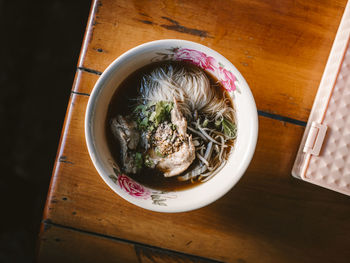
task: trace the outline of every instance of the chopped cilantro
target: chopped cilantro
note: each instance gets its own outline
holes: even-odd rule
[[[147,128],[149,123],[149,120],[146,116],[145,119],[144,117],[140,123],[139,122],[139,127],[142,129],[146,129]]]
[[[150,118],[150,121],[154,122],[155,121],[156,113],[154,110],[151,114],[149,120]]]
[[[142,111],[143,111],[148,107],[146,105],[142,104],[138,105],[136,108],[135,106],[134,112],[137,112],[135,113]]]
[[[160,101],[156,103],[155,108],[154,122],[157,127],[161,122],[162,122],[166,120],[166,119],[170,117],[170,113],[173,107],[173,102],[164,101]]]
[[[137,106],[134,111],[136,115],[139,130],[145,130],[147,129],[152,131],[155,128],[161,123],[167,120],[170,120],[170,113],[173,108],[173,102],[164,101],[160,101],[156,103],[150,103],[146,105],[142,104]],[[149,128],[152,127],[154,128]]]

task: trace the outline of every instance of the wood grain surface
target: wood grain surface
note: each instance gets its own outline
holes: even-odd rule
[[[38,262],[49,263],[75,263],[79,262],[90,263],[100,262],[107,263],[111,262],[149,263],[209,263],[214,261],[204,259],[188,255],[176,253],[169,251],[145,246],[107,237],[84,232],[77,230],[55,225],[45,222],[39,239],[41,243]]]
[[[102,262],[106,263],[113,262],[126,262],[135,263],[139,262],[133,245],[128,243],[117,241],[65,228],[49,225],[51,224],[46,224],[43,228],[40,238],[41,243],[38,260],[39,262],[48,263],[60,263],[64,262],[69,263],[84,262],[89,263]]]
[[[101,72],[115,59],[124,52],[138,45],[152,40],[174,38],[190,40],[203,44],[216,50],[232,62],[244,76],[253,91],[259,110],[306,121],[319,83],[347,0],[307,0],[300,1],[284,0],[241,0],[231,1],[221,0],[189,1],[185,0],[181,1],[156,1],[102,0],[97,2],[88,33],[79,66]]]
[[[69,236],[76,240],[90,240],[80,246],[94,252],[105,251],[112,256],[119,253],[124,262],[134,262],[133,252],[127,252],[132,244],[141,244],[226,262],[349,262],[350,224],[350,201],[348,197],[292,178],[290,172],[304,128],[291,122],[272,119],[280,116],[302,121],[306,121],[337,29],[346,1],[201,1],[123,1],[101,0],[93,4],[69,104],[56,161],[44,216],[45,223],[51,225],[55,235]],[[260,116],[258,145],[252,163],[238,184],[224,197],[207,207],[186,213],[164,214],[144,210],[126,202],[108,188],[96,171],[88,155],[84,134],[84,117],[89,95],[99,75],[112,61],[126,50],[144,42],[163,38],[179,38],[196,41],[217,50],[234,63],[250,84],[259,110],[272,118]],[[139,262],[168,262],[169,253],[162,253],[151,249],[139,251],[137,245],[133,249],[137,252]],[[50,259],[50,252],[58,243],[40,241],[39,258]],[[79,241],[73,246],[61,245],[61,256],[80,249]],[[121,245],[115,241],[97,241],[106,237],[124,240]],[[181,256],[176,262],[192,262]],[[51,234],[42,232],[43,237]]]

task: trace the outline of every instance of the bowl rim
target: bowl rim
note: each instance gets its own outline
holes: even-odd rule
[[[252,159],[255,152],[258,136],[258,127],[259,127],[257,110],[254,98],[248,84],[245,79],[236,67],[231,62],[218,52],[204,45],[192,41],[177,39],[163,39],[147,42],[130,49],[122,54],[114,60],[108,66],[103,72],[95,84],[90,95],[86,109],[84,124],[85,140],[92,163],[100,176],[103,180],[114,192],[127,201],[141,208],[153,211],[169,213],[190,211],[204,207],[216,201],[232,189],[244,174]],[[250,116],[253,124],[249,139],[249,145],[252,145],[247,150],[247,156],[244,160],[245,162],[241,169],[241,173],[228,183],[222,191],[210,198],[203,198],[203,200],[195,205],[185,206],[182,208],[167,206],[154,206],[146,207],[136,201],[137,200],[126,194],[115,186],[109,179],[105,172],[102,164],[97,159],[95,155],[96,148],[93,142],[94,140],[91,127],[91,121],[93,118],[95,105],[103,88],[103,84],[113,75],[114,69],[117,65],[131,54],[147,47],[159,44],[169,43],[169,46],[174,45],[174,42],[197,46],[210,51],[218,57],[223,58],[235,71],[235,75],[241,80],[249,98],[251,108],[254,116]]]

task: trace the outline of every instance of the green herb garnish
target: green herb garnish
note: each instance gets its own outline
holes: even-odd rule
[[[225,135],[231,137],[231,138],[235,138],[236,137],[237,129],[236,125],[234,124],[230,121],[225,118],[222,121],[222,129]]]
[[[137,152],[136,152],[134,157],[135,163],[135,165],[137,169],[141,169],[143,164],[143,158],[141,153]]]
[[[134,112],[136,112],[136,113],[141,111],[142,113],[145,109],[146,111],[147,106],[143,104],[138,105],[136,108],[135,106]]]
[[[209,122],[209,121],[206,117],[205,120],[204,120],[202,125],[204,128],[207,127],[207,126]]]
[[[153,168],[154,166],[154,162],[150,159],[149,155],[146,155],[145,158],[144,163],[146,167]]]
[[[155,122],[156,114],[156,113],[154,110],[151,114],[149,119],[151,120],[149,121]]]
[[[154,119],[155,126],[157,126],[162,122],[169,118],[170,117],[170,113],[173,108],[173,102],[164,101],[160,101],[156,103]]]
[[[173,108],[173,102],[164,101],[160,101],[156,103],[150,103],[146,105],[142,104],[137,106],[134,110],[134,112],[136,115],[139,130],[145,130],[147,129],[152,131],[161,123],[167,120],[170,120],[170,113]]]
[[[146,129],[147,128],[149,123],[149,119],[146,117],[144,118],[143,118],[141,122],[139,124],[139,128],[144,129]]]

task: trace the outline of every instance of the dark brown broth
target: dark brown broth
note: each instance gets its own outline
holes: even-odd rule
[[[110,103],[106,120],[106,136],[109,149],[116,163],[120,164],[120,147],[117,141],[113,136],[110,127],[110,120],[118,114],[125,115],[130,114],[137,103],[136,99],[139,95],[138,92],[141,83],[142,77],[149,74],[154,69],[167,63],[172,63],[175,65],[185,67],[194,67],[186,62],[155,62],[139,69],[128,76],[120,85],[114,94]],[[166,191],[184,190],[198,185],[200,182],[196,181],[192,183],[191,181],[179,181],[176,177],[165,178],[162,173],[155,169],[144,168],[137,174],[127,174],[133,179],[142,184],[151,188]],[[212,75],[205,72],[210,81],[212,88],[214,85],[217,92],[217,96],[222,97],[225,91],[221,85]],[[189,171],[195,162],[183,173],[184,174]]]

